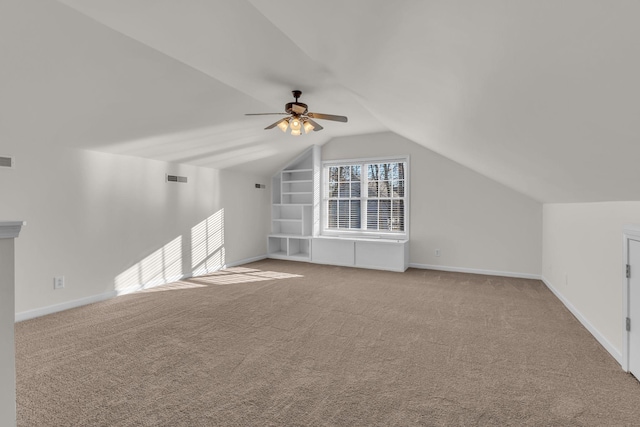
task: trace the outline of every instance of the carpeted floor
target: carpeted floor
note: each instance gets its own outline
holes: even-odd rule
[[[404,274],[271,260],[265,260],[214,274],[16,324],[18,426],[321,426],[554,425],[607,426],[640,424],[640,384],[623,370],[540,281],[410,269]]]

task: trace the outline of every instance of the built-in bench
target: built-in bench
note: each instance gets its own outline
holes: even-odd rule
[[[312,249],[311,254],[312,262],[326,264],[403,272],[408,268],[409,260],[409,241],[378,238],[321,236],[312,238]]]

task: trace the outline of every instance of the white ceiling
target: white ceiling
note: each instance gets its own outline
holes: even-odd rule
[[[0,73],[2,80],[14,79],[8,93],[26,103],[31,92],[39,103],[29,118],[51,127],[59,141],[92,149],[220,168],[230,168],[268,174],[309,145],[322,144],[333,137],[390,130],[542,202],[640,200],[637,165],[640,154],[638,119],[640,115],[640,2],[636,0],[564,0],[560,2],[528,0],[397,1],[375,0],[305,2],[226,0],[61,0],[57,3],[40,0],[8,0],[0,14],[3,57],[21,62]],[[281,112],[293,89],[300,89],[311,111],[350,116],[347,124],[323,121],[324,131],[298,137],[261,129],[277,120],[277,116],[244,117],[247,112]],[[10,107],[0,113],[18,114]]]

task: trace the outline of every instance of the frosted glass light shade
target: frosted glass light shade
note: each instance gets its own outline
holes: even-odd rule
[[[287,120],[285,119],[283,119],[283,120],[279,122],[277,126],[284,132],[286,132],[287,129],[289,124]]]
[[[295,117],[291,119],[289,124],[293,132],[294,129],[295,130],[300,131],[301,127],[301,122],[299,118]]]
[[[310,122],[306,121],[303,123],[304,131],[305,129],[305,134],[307,134],[314,129],[314,127]]]

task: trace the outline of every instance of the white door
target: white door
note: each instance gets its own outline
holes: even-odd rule
[[[630,267],[630,278],[628,279],[629,291],[629,317],[631,322],[629,336],[629,370],[636,378],[640,379],[640,241],[628,239],[628,263]]]

